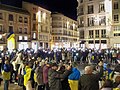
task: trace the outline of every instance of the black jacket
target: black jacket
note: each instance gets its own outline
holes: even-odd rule
[[[77,90],[99,90],[99,80],[100,78],[103,74],[103,67],[100,67],[100,72],[96,74],[85,74],[80,77],[79,84],[79,89]]]
[[[62,74],[61,74],[58,72],[52,69],[50,69],[48,73],[48,79],[50,90],[64,90],[62,88],[61,79],[66,79],[64,78],[68,77],[68,75],[72,72],[68,70],[67,70]]]

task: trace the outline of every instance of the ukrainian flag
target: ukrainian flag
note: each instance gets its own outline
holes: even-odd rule
[[[7,37],[7,40],[11,40],[10,39],[15,37],[15,35],[13,31],[12,32],[11,31]]]
[[[7,46],[9,51],[13,51],[11,50],[15,49],[15,35],[13,31],[9,33],[7,37]]]

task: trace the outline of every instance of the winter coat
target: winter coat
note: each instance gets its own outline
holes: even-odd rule
[[[62,87],[61,83],[61,79],[66,79],[64,78],[68,77],[68,75],[72,72],[68,70],[67,70],[62,74],[61,74],[55,70],[51,69],[50,69],[48,73],[48,81],[50,89],[51,90],[63,90]]]
[[[80,77],[79,84],[79,89],[77,90],[99,90],[99,80],[101,76],[102,78],[103,72],[103,67],[100,67],[100,72],[96,74],[85,74]]]
[[[10,71],[11,71],[10,65],[6,64],[4,64],[3,71],[2,72],[2,76],[4,80],[10,80],[10,73],[11,75]]]
[[[43,85],[44,84],[43,79],[43,67],[42,66],[38,66],[35,71],[36,77],[36,81],[38,85]]]
[[[48,82],[48,75],[49,67],[45,65],[43,68],[43,81],[46,85]]]
[[[31,73],[32,69],[28,66],[26,66],[24,72],[24,86],[26,86],[31,77]]]

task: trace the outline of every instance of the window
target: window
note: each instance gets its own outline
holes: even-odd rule
[[[93,38],[94,37],[93,32],[93,30],[90,30],[89,33],[89,38]]]
[[[120,43],[117,43],[115,44],[114,45],[115,48],[120,48]]]
[[[119,7],[118,2],[114,2],[114,7],[113,5],[114,9],[119,9]]]
[[[102,38],[106,38],[106,30],[104,29],[102,30],[101,31],[101,36]]]
[[[63,27],[66,28],[67,28],[67,24],[65,23],[63,23]]]
[[[24,28],[24,33],[27,34],[27,28]]]
[[[82,16],[79,21],[79,27],[83,27],[84,25],[84,18]]]
[[[33,31],[37,30],[36,29],[36,24],[33,24]]]
[[[9,26],[9,32],[13,32],[13,26]]]
[[[88,17],[88,26],[94,26],[94,17],[90,17],[89,19]]]
[[[80,32],[80,39],[84,39],[84,30],[83,30],[81,31]]]
[[[22,28],[20,26],[19,31],[19,33],[22,33]]]
[[[34,12],[33,16],[33,20],[36,20],[36,14]]]
[[[105,13],[105,8],[104,3],[100,3],[99,6],[99,12],[100,12],[104,11]]]
[[[106,25],[106,16],[102,16],[98,18],[101,19],[99,21],[99,25]]]
[[[24,36],[24,40],[28,40],[28,37],[26,36]]]
[[[114,33],[114,36],[120,36],[120,33]]]
[[[36,33],[33,33],[33,39],[36,39]]]
[[[13,21],[13,15],[11,14],[9,14],[9,21]]]
[[[93,14],[94,13],[94,9],[93,5],[89,5],[88,8],[88,14]]]
[[[115,31],[120,31],[120,26],[114,26],[113,29]]]
[[[3,15],[0,11],[0,19],[3,19]]]
[[[99,38],[99,30],[95,30],[95,38]]]
[[[22,18],[23,17],[19,16],[19,22],[23,23],[22,22]]]
[[[79,15],[83,15],[84,13],[84,11],[83,6],[80,6],[79,9]]]
[[[114,15],[114,22],[117,23],[119,22],[119,18],[118,14],[116,15]]]
[[[19,36],[19,40],[22,40],[22,36]]]
[[[3,30],[3,26],[1,24],[0,26],[0,32],[4,31]]]
[[[24,19],[24,23],[28,23],[28,18],[26,16]]]

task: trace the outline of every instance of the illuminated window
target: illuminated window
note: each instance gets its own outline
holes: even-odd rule
[[[114,7],[113,5],[114,9],[119,9],[119,7],[118,2],[114,2]]]
[[[0,33],[0,40],[2,40],[2,35]]]
[[[42,18],[44,23],[46,20],[46,13],[43,13]]]
[[[33,33],[33,39],[36,39],[36,33]]]
[[[24,40],[28,40],[28,37],[26,36],[24,36]]]
[[[22,40],[22,36],[19,36],[19,40]]]
[[[119,15],[117,14],[115,15],[114,16],[114,22],[117,23],[119,22]]]
[[[104,3],[100,3],[99,6],[99,12],[104,11],[105,13],[105,8]]]
[[[83,27],[84,25],[84,18],[82,16],[79,21],[79,27]]]
[[[41,11],[38,11],[37,14],[38,22],[39,22],[43,21],[41,19],[42,14],[41,16]]]

